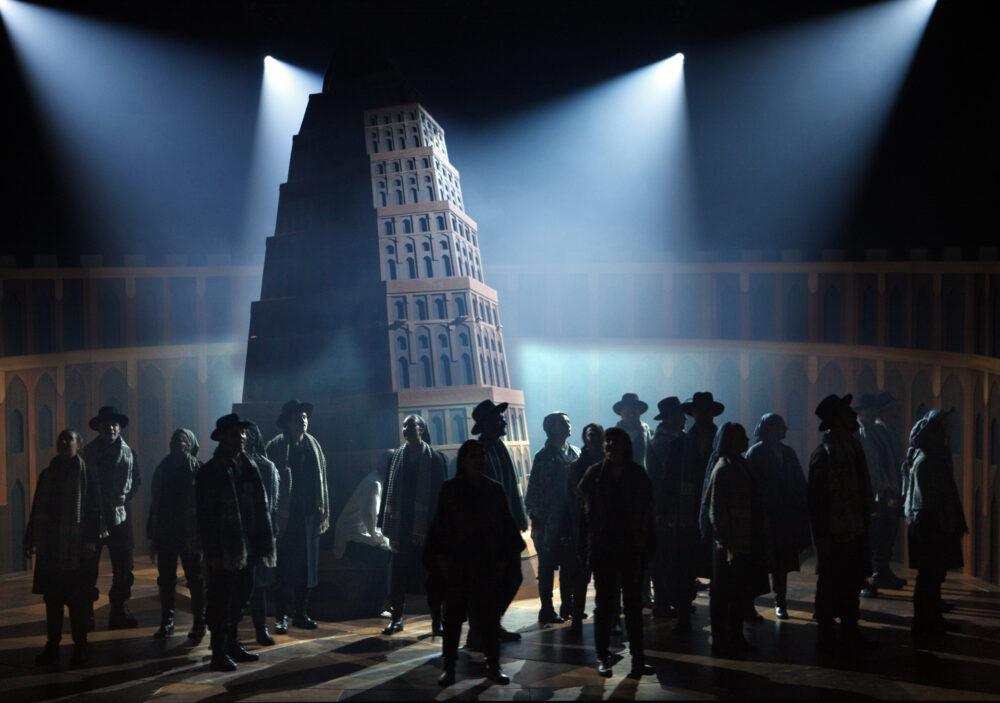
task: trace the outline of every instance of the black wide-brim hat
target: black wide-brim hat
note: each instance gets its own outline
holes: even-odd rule
[[[840,398],[835,394],[831,394],[824,398],[816,408],[815,413],[821,420],[819,431],[823,432],[831,428],[829,422],[845,411],[851,409],[851,405],[853,397],[850,393]]]
[[[638,408],[641,415],[648,410],[648,404],[645,402],[639,399],[637,393],[625,393],[619,401],[614,404],[613,411],[616,414],[620,414],[622,408],[626,405],[632,405]]]
[[[220,436],[225,432],[237,426],[245,430],[249,428],[252,424],[250,421],[240,420],[237,413],[232,413],[221,417],[216,420],[216,427],[210,435],[211,440],[215,441],[219,441]]]
[[[719,417],[725,410],[725,406],[714,399],[712,392],[696,392],[690,399],[681,404],[680,408],[686,415],[692,415],[695,408],[700,407],[710,406],[714,415]]]
[[[108,421],[117,422],[121,428],[125,428],[129,423],[129,417],[119,412],[117,408],[113,406],[102,406],[99,410],[97,415],[89,421],[88,426],[95,431],[100,431],[100,427],[103,422]]]
[[[869,409],[879,409],[885,406],[878,397],[873,394],[862,394],[859,398],[857,403],[852,406],[854,410]]]
[[[896,402],[899,400],[888,391],[884,391],[879,393],[877,397],[879,404],[880,409],[883,409]]]
[[[472,411],[472,416],[475,422],[471,430],[471,434],[480,434],[482,430],[479,423],[494,415],[501,415],[507,410],[509,403],[503,402],[496,404],[491,399],[486,399],[478,404]]]
[[[672,415],[682,412],[680,399],[674,395],[660,400],[657,405],[658,413],[653,419],[657,421],[661,421]]]
[[[307,416],[311,416],[314,408],[313,404],[294,399],[286,402],[283,406],[281,412],[275,422],[279,429],[285,430],[288,419],[293,415],[304,412]]]

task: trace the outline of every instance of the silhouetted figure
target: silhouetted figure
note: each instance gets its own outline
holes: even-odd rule
[[[711,471],[705,501],[713,537],[713,567],[711,583],[710,617],[713,655],[724,656],[742,655],[752,648],[743,636],[743,624],[746,607],[756,596],[768,592],[766,557],[768,539],[765,512],[758,485],[743,454],[749,443],[744,427],[735,423],[725,423],[719,430],[716,441],[717,461]]]
[[[309,592],[318,585],[318,572],[320,537],[329,527],[330,514],[325,455],[318,441],[307,430],[314,405],[290,399],[284,406],[275,424],[283,432],[269,441],[265,448],[265,454],[277,467],[281,480],[279,491],[278,583],[273,589],[276,612],[275,633],[287,635],[289,595],[294,599],[293,627],[314,630],[319,626],[307,613]]]
[[[659,500],[665,475],[670,443],[683,434],[686,423],[686,417],[678,397],[672,396],[660,400],[658,404],[658,414],[654,419],[660,421],[646,449],[646,468],[653,485],[654,498]],[[653,610],[654,617],[676,617],[676,611],[669,603],[667,582],[666,531],[661,519],[656,521],[657,547],[650,568],[655,598]],[[659,514],[655,506],[654,513]]]
[[[485,456],[481,442],[469,440],[462,445],[458,453],[456,477],[443,483],[423,553],[423,560],[428,570],[442,574],[446,595],[444,618],[443,652],[444,666],[438,683],[445,687],[455,682],[455,666],[462,624],[467,614],[476,616],[485,655],[487,679],[505,685],[511,681],[499,665],[499,639],[500,619],[507,598],[502,586],[512,565],[519,569],[520,553],[526,546],[510,511],[503,487],[485,475]]]
[[[79,666],[88,662],[87,641],[89,606],[93,601],[95,567],[93,563],[98,557],[98,544],[102,527],[99,487],[95,477],[78,454],[83,442],[80,434],[73,430],[63,430],[57,438],[57,454],[39,475],[23,545],[26,558],[36,557],[32,593],[43,595],[45,604],[47,639],[44,649],[36,658],[38,664],[58,664],[65,606],[69,610],[74,646],[71,663]]]
[[[507,423],[504,415],[509,403],[494,404],[492,400],[487,399],[478,404],[472,412],[474,423],[471,434],[478,435],[485,454],[484,475],[500,483],[503,488],[511,514],[518,529],[522,532],[529,527],[522,494],[522,487],[511,454],[502,439],[506,434]],[[519,589],[522,579],[520,564],[511,562],[504,576],[501,597],[501,618],[506,611]],[[466,646],[470,649],[482,649],[476,618],[474,614],[470,616],[470,626]],[[514,641],[522,639],[520,633],[506,630],[501,624],[499,634],[501,641]]]
[[[424,588],[425,574],[421,561],[423,547],[441,488],[447,476],[447,459],[424,439],[428,437],[425,420],[419,415],[409,415],[403,421],[402,428],[403,444],[393,452],[389,465],[382,531],[388,539],[392,553],[390,569],[390,623],[383,629],[382,634],[389,635],[402,630],[406,591],[417,592]],[[432,609],[432,632],[437,633],[441,629],[439,603],[435,599]]]
[[[910,565],[918,570],[913,596],[914,613],[912,631],[915,636],[927,635],[938,636],[945,634],[946,626],[941,607],[941,589],[947,570],[964,567],[961,542],[968,529],[960,496],[954,480],[952,455],[947,443],[947,428],[942,419],[947,413],[933,411],[917,423],[912,434],[915,451],[905,503],[905,515],[908,527]]]
[[[538,558],[538,580],[541,605],[538,617],[539,623],[556,624],[564,622],[571,602],[568,585],[560,572],[560,589],[561,603],[560,612],[556,612],[553,605],[554,572],[563,564],[566,544],[565,513],[568,499],[566,485],[571,465],[579,458],[579,450],[567,441],[571,434],[570,418],[564,413],[556,412],[546,416],[542,422],[547,438],[545,446],[534,457],[525,500],[526,509],[531,520],[532,536]]]
[[[238,626],[254,585],[254,569],[258,563],[274,567],[276,550],[265,491],[257,466],[245,452],[248,422],[240,420],[236,413],[218,418],[210,439],[219,443],[212,458],[196,473],[196,516],[205,562],[207,589],[206,620],[211,633],[212,669],[218,671],[234,671],[238,662],[255,662],[260,656],[246,651],[238,641]]]
[[[787,574],[791,571],[798,571],[800,566],[800,553],[811,546],[806,479],[794,449],[782,442],[787,433],[787,425],[780,415],[769,413],[762,416],[754,432],[757,442],[747,451],[746,458],[751,472],[759,487],[769,527],[768,561],[772,588],[775,595],[775,614],[780,619],[787,619]]]
[[[189,429],[177,428],[171,437],[169,453],[155,469],[151,481],[150,505],[147,523],[147,536],[151,542],[151,549],[157,563],[161,616],[160,626],[153,636],[161,639],[173,634],[177,575],[177,561],[181,562],[189,591],[193,622],[188,638],[199,643],[205,634],[205,587],[202,569],[202,557],[195,514],[195,477],[202,464],[196,457],[199,447],[196,436]]]
[[[711,575],[711,543],[702,538],[699,520],[707,470],[717,428],[712,420],[724,411],[724,406],[713,398],[711,392],[699,392],[680,406],[683,411],[694,419],[693,425],[686,433],[682,433],[668,446],[667,459],[655,507],[666,543],[664,553],[668,602],[676,611],[678,620],[673,630],[674,635],[685,635],[691,633],[691,612],[696,593],[695,577]]]
[[[250,422],[247,429],[247,440],[245,452],[258,468],[267,501],[268,511],[275,540],[279,536],[278,532],[281,521],[279,514],[281,476],[275,464],[266,457],[263,434],[256,423]],[[251,615],[257,643],[266,646],[274,645],[275,641],[268,631],[267,624],[267,598],[269,590],[277,584],[277,568],[259,562],[255,567],[253,592],[250,597]]]
[[[571,617],[570,634],[578,638],[582,635],[582,621],[588,616],[584,611],[587,587],[590,577],[581,545],[581,521],[583,500],[579,485],[588,469],[604,460],[603,441],[604,429],[600,424],[590,423],[584,427],[581,437],[583,443],[578,457],[568,471],[566,485],[567,501],[564,516],[565,525],[563,529],[567,541],[564,553],[564,563],[560,573],[560,586],[564,599],[562,606],[567,606],[566,595],[570,598],[565,617]]]
[[[857,415],[851,408],[852,395],[841,397],[829,395],[817,406],[815,413],[821,420],[819,430],[824,433],[821,444],[811,455],[808,482],[808,498],[811,528],[817,553],[817,584],[815,610],[818,623],[817,652],[832,653],[836,646],[834,619],[840,618],[842,643],[848,648],[874,649],[878,644],[862,635],[858,624],[859,590],[871,571],[871,555],[868,534],[876,507],[864,451],[854,434],[858,428]]]
[[[623,394],[622,398],[613,405],[613,412],[622,418],[615,426],[624,430],[629,436],[633,449],[633,461],[645,467],[647,445],[653,436],[648,425],[640,420],[641,416],[648,410],[648,404],[638,398],[638,394],[629,392]]]
[[[130,502],[140,486],[140,477],[134,453],[120,433],[128,424],[129,418],[110,406],[104,406],[87,425],[100,435],[81,450],[83,460],[98,480],[104,523],[108,532],[107,542],[113,574],[109,597],[110,609],[108,629],[135,628],[138,621],[127,612],[126,601],[130,598],[133,581],[134,549]],[[101,548],[99,544],[97,560],[94,564],[94,580],[96,584]]]
[[[897,536],[902,512],[902,489],[899,469],[899,459],[888,436],[885,426],[875,422],[881,404],[873,394],[863,394],[854,408],[858,416],[859,427],[858,438],[864,450],[875,496],[877,513],[873,520],[869,537],[871,545],[873,574],[869,583],[861,591],[861,595],[867,597],[877,597],[879,588],[898,589],[906,585],[906,580],[895,575],[889,565]]]
[[[645,662],[642,622],[642,582],[646,567],[655,550],[652,485],[642,466],[631,460],[631,442],[626,432],[620,428],[611,428],[604,432],[604,460],[588,469],[579,485],[582,501],[580,537],[581,556],[594,576],[596,606],[594,636],[600,676],[611,676],[613,665],[609,650],[612,625],[617,615],[619,602],[623,603],[632,663],[629,676],[636,678],[655,672]]]

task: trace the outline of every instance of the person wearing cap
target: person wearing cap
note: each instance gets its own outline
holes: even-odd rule
[[[570,634],[577,638],[582,637],[582,621],[588,616],[584,611],[587,587],[590,577],[585,561],[581,556],[581,535],[580,530],[582,511],[582,495],[579,490],[579,485],[587,470],[604,459],[603,444],[604,428],[596,423],[590,423],[583,428],[581,435],[582,444],[579,457],[571,466],[568,473],[566,486],[567,498],[567,507],[565,511],[565,527],[563,531],[567,536],[567,544],[564,554],[565,563],[560,572],[560,585],[563,597],[569,594],[570,602],[568,610],[560,615],[571,619]],[[566,605],[565,599],[562,605]]]
[[[219,443],[211,459],[204,464],[195,476],[196,514],[199,537],[204,555],[207,587],[206,621],[211,633],[211,669],[218,671],[234,671],[238,662],[254,662],[260,657],[244,649],[238,641],[238,625],[253,588],[255,565],[274,566],[276,553],[275,542],[265,490],[258,467],[245,452],[248,423],[233,412],[218,419],[210,438]]]
[[[278,469],[282,482],[279,488],[278,569],[278,583],[274,590],[276,613],[275,633],[287,634],[289,594],[293,597],[295,610],[291,625],[303,629],[315,629],[319,626],[307,613],[309,591],[318,585],[320,537],[329,527],[330,513],[325,454],[316,438],[307,432],[313,404],[292,400],[285,403],[276,421],[281,433],[267,443],[265,453]]]
[[[571,423],[567,413],[555,412],[544,417],[543,426],[547,438],[545,445],[534,457],[525,498],[525,506],[531,521],[531,535],[538,557],[538,580],[541,605],[537,620],[543,624],[556,624],[564,622],[571,599],[568,587],[560,572],[561,608],[557,613],[553,605],[553,592],[554,574],[563,562],[565,515],[568,496],[565,489],[570,467],[579,457],[579,450],[567,441],[571,434]]]
[[[659,422],[647,446],[646,453],[646,468],[653,485],[654,497],[658,499],[666,470],[666,464],[670,444],[678,437],[683,436],[686,423],[686,417],[678,397],[672,396],[661,399],[657,405],[658,413],[653,419]],[[654,595],[653,617],[673,617],[676,613],[668,603],[666,548],[666,541],[662,525],[657,522],[657,548],[650,566]]]
[[[909,564],[918,571],[913,594],[913,613],[912,632],[914,636],[942,636],[947,630],[941,607],[941,587],[948,569],[963,568],[962,539],[968,529],[960,496],[954,480],[952,455],[947,443],[947,428],[943,419],[948,413],[931,411],[916,424],[912,434],[915,451],[905,499],[905,516],[908,528]]]
[[[623,394],[622,398],[613,405],[613,412],[622,418],[615,426],[624,430],[629,435],[633,448],[633,460],[644,467],[646,466],[646,452],[648,444],[652,437],[651,431],[648,425],[640,420],[641,416],[648,410],[648,404],[641,400],[636,393],[628,392]]]
[[[174,629],[175,595],[177,579],[177,561],[181,562],[189,590],[193,622],[188,638],[199,643],[205,634],[205,591],[195,513],[195,477],[202,464],[196,457],[200,445],[193,432],[184,428],[177,428],[171,437],[169,453],[154,470],[151,481],[150,504],[147,522],[147,537],[151,543],[151,554],[157,563],[161,616],[160,628],[152,635],[160,640],[172,634]]]
[[[503,488],[511,514],[519,531],[528,530],[528,521],[524,504],[521,484],[510,452],[502,438],[506,435],[507,423],[504,414],[508,406],[506,402],[495,404],[489,398],[476,405],[472,413],[474,424],[470,434],[477,435],[485,455],[484,475],[499,483]],[[522,581],[521,565],[511,562],[508,566],[501,591],[500,602],[501,618],[513,600]],[[481,649],[483,645],[480,639],[476,619],[472,617],[466,647],[472,649]],[[506,630],[501,624],[499,632],[501,641],[515,641],[521,639],[520,633]]]
[[[654,673],[645,660],[642,620],[642,583],[646,566],[654,551],[656,538],[653,523],[653,498],[651,482],[642,466],[630,459],[631,445],[628,435],[622,428],[609,428],[604,434],[604,460],[588,469],[578,487],[583,501],[580,522],[580,555],[594,576],[596,606],[594,635],[599,675],[611,677],[613,664],[609,649],[612,624],[617,616],[619,603],[623,606],[632,664],[629,676],[635,678]]]
[[[426,574],[421,564],[421,556],[430,521],[436,507],[438,495],[447,476],[447,458],[430,445],[426,423],[420,415],[407,415],[402,424],[403,444],[393,452],[389,464],[386,493],[386,498],[382,505],[383,514],[381,522],[382,532],[388,539],[392,551],[389,589],[391,620],[381,633],[389,635],[402,631],[406,591],[423,591]],[[432,634],[439,634],[441,628],[439,608],[432,608]]]
[[[868,535],[876,508],[864,450],[854,434],[858,429],[857,415],[851,406],[852,395],[829,395],[817,406],[815,413],[820,419],[819,431],[823,433],[821,442],[810,458],[808,482],[808,502],[811,528],[817,555],[817,586],[815,600],[815,613],[818,624],[817,651],[825,654],[834,652],[837,644],[834,627],[834,620],[840,618],[841,642],[846,648],[875,649],[878,643],[865,637],[858,626],[860,589],[871,572],[871,553]]]
[[[36,658],[36,663],[46,665],[58,664],[64,617],[64,608],[68,607],[74,646],[71,664],[80,665],[87,663],[88,604],[92,604],[94,564],[97,557],[102,524],[98,482],[78,453],[83,439],[74,429],[62,430],[57,439],[57,454],[38,477],[23,544],[25,558],[36,555],[31,593],[44,595],[47,639],[44,649]]]
[[[109,596],[110,608],[108,629],[135,628],[139,622],[126,609],[126,602],[131,596],[131,588],[133,583],[134,551],[130,502],[140,486],[140,477],[134,452],[120,435],[130,419],[112,406],[103,406],[87,425],[100,434],[81,451],[85,464],[95,473],[99,485],[103,518],[108,534],[106,541],[110,557],[113,575]],[[101,548],[99,547],[93,575],[96,583]]]
[[[711,392],[698,392],[690,399],[680,405],[680,409],[694,420],[692,427],[669,443],[661,485],[655,501],[658,522],[666,542],[664,555],[668,604],[673,607],[677,615],[677,622],[673,630],[674,635],[686,635],[691,633],[691,614],[696,593],[696,577],[711,575],[711,544],[702,538],[700,523],[701,501],[707,481],[708,465],[717,428],[713,419],[724,412],[724,405],[715,401]]]
[[[264,453],[264,437],[256,422],[250,422],[247,429],[247,439],[245,452],[258,468],[264,489],[274,536],[278,539],[280,485],[281,481],[280,473],[274,463],[268,459]],[[266,646],[274,645],[275,641],[268,631],[266,618],[267,606],[267,597],[269,589],[275,585],[277,577],[276,568],[259,563],[255,567],[253,592],[250,597],[250,607],[257,643]]]
[[[873,572],[871,579],[860,592],[863,597],[877,597],[879,588],[899,589],[906,585],[906,580],[895,575],[891,569],[890,562],[902,515],[902,490],[899,468],[899,459],[883,428],[877,426],[876,420],[881,404],[873,394],[862,394],[853,408],[857,414],[859,423],[858,438],[864,451],[872,482],[872,489],[875,495],[877,513],[873,520],[869,537]]]
[[[782,441],[787,435],[787,426],[780,414],[768,413],[761,417],[754,431],[756,442],[747,452],[746,457],[750,471],[756,481],[761,493],[764,510],[770,527],[768,547],[772,589],[775,595],[775,614],[778,619],[787,619],[787,574],[800,568],[800,553],[811,546],[805,474],[794,450]]]

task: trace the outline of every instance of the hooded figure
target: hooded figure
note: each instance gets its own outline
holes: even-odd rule
[[[164,638],[174,632],[174,620],[177,560],[181,561],[189,591],[194,624],[187,637],[194,641],[200,641],[205,635],[205,589],[201,565],[201,549],[197,531],[195,504],[195,477],[202,464],[196,457],[199,447],[198,440],[192,431],[179,427],[173,434],[170,443],[170,452],[155,469],[151,481],[150,507],[147,523],[147,536],[151,543],[151,552],[158,565],[158,583],[161,606],[161,623],[153,637]]]

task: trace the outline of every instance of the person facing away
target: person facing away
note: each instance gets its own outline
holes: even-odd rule
[[[309,593],[318,585],[320,538],[329,528],[330,510],[325,456],[319,442],[307,432],[313,408],[311,403],[289,400],[284,405],[275,423],[282,432],[267,443],[264,453],[276,466],[280,475],[277,583],[273,590],[276,611],[275,632],[282,635],[288,632],[288,601],[294,601],[294,615],[291,623],[294,627],[311,630],[319,626],[307,613]]]
[[[481,634],[488,680],[505,685],[511,681],[499,665],[499,640],[500,618],[507,597],[503,589],[504,581],[513,564],[519,569],[520,554],[526,546],[511,513],[503,486],[485,475],[485,454],[481,442],[469,439],[458,451],[456,476],[442,485],[423,551],[424,567],[442,574],[446,596],[442,649],[444,665],[438,684],[448,686],[455,682],[455,667],[462,623],[468,614],[470,618],[475,614]]]
[[[109,597],[110,608],[108,629],[136,628],[139,622],[127,611],[126,602],[131,596],[131,588],[134,581],[134,544],[131,515],[131,499],[140,487],[140,476],[134,452],[122,437],[121,431],[129,425],[129,418],[111,406],[103,406],[87,425],[99,435],[81,450],[84,461],[94,473],[99,484],[104,523],[108,532],[107,543],[113,574]],[[99,565],[101,547],[99,543],[98,557],[93,566],[96,570]],[[96,584],[97,571],[93,575]]]
[[[952,455],[947,443],[948,433],[942,418],[947,414],[932,411],[917,423],[911,436],[916,450],[905,500],[905,515],[908,531],[909,563],[918,570],[913,596],[913,613],[912,632],[915,637],[944,635],[948,626],[941,609],[941,589],[947,570],[963,567],[962,538],[968,531],[961,500],[953,475]]]
[[[388,540],[391,550],[389,597],[391,620],[381,633],[390,635],[402,630],[406,591],[417,592],[422,591],[425,574],[421,564],[421,556],[431,517],[435,511],[438,495],[447,476],[447,459],[430,445],[426,423],[420,415],[408,415],[402,423],[403,444],[393,452],[389,464],[386,497],[383,507],[382,531]],[[432,631],[436,635],[440,630],[440,609],[431,607]]]
[[[724,405],[714,400],[711,392],[700,392],[681,405],[682,411],[693,418],[694,423],[686,433],[681,434],[669,445],[662,481],[655,505],[666,545],[664,555],[668,601],[677,614],[677,622],[672,632],[676,635],[690,635],[692,605],[697,593],[695,581],[698,576],[709,576],[711,571],[711,544],[702,537],[699,519],[708,466],[717,429],[713,419],[724,412]]]
[[[265,456],[263,435],[256,422],[249,422],[247,429],[247,439],[245,451],[258,469],[264,489],[272,530],[277,540],[278,534],[281,478],[277,466]],[[250,607],[257,643],[266,646],[274,645],[275,641],[268,631],[266,618],[268,590],[275,585],[277,578],[277,569],[259,561],[255,567],[253,592],[250,597]]]
[[[745,455],[750,471],[758,485],[769,526],[768,562],[775,599],[775,614],[778,619],[787,619],[787,574],[800,568],[800,553],[811,546],[805,474],[793,449],[782,442],[787,433],[787,426],[782,416],[767,412],[760,420],[754,432],[756,442]]]
[[[522,532],[529,527],[522,492],[522,487],[510,452],[503,440],[507,430],[507,422],[504,415],[509,403],[494,404],[492,400],[487,399],[478,404],[472,411],[474,423],[470,434],[479,435],[479,441],[484,450],[485,462],[483,471],[485,476],[499,483],[503,488],[511,514],[518,529]],[[501,618],[515,597],[523,578],[519,564],[510,563],[504,578],[501,601]],[[483,648],[474,612],[470,617],[470,624],[466,647],[474,650]],[[499,634],[501,641],[507,642],[521,640],[520,633],[507,630],[501,624]]]
[[[202,464],[196,457],[200,445],[193,432],[184,428],[177,428],[171,437],[168,455],[156,466],[151,481],[150,505],[147,523],[147,536],[151,543],[151,552],[157,564],[161,615],[160,626],[153,637],[161,640],[174,632],[175,597],[177,578],[177,561],[181,562],[189,591],[193,622],[188,638],[199,643],[205,634],[205,588],[201,563],[202,559],[195,514],[195,477]]]
[[[652,485],[643,467],[631,460],[631,442],[626,432],[620,428],[610,428],[604,434],[604,460],[588,469],[579,485],[582,502],[580,521],[580,537],[581,555],[594,577],[596,605],[595,616],[595,643],[599,675],[612,676],[613,663],[609,649],[612,624],[617,614],[619,601],[623,603],[632,663],[629,677],[636,678],[655,672],[645,662],[642,622],[642,582],[646,566],[655,549]]]
[[[740,656],[752,648],[743,636],[743,624],[746,605],[768,590],[766,561],[767,521],[757,482],[743,454],[747,451],[749,442],[744,427],[736,423],[725,423],[717,433],[716,448],[717,460],[711,470],[705,500],[713,535],[713,567],[711,583],[710,617],[713,656]]]
[[[69,608],[73,643],[72,665],[84,665],[89,659],[87,648],[89,606],[93,601],[95,567],[93,563],[98,557],[98,544],[103,529],[98,482],[78,453],[83,443],[82,437],[74,430],[62,430],[57,439],[57,454],[39,475],[23,545],[26,558],[36,555],[32,593],[42,594],[45,604],[47,638],[44,650],[35,658],[38,664],[58,665],[65,606]]]
[[[543,426],[547,438],[545,446],[534,457],[525,498],[525,505],[531,521],[531,535],[538,557],[538,578],[541,606],[537,620],[543,624],[563,623],[571,599],[567,584],[560,570],[561,607],[558,614],[553,605],[553,590],[554,574],[564,562],[565,535],[563,531],[568,497],[566,490],[566,484],[571,465],[579,458],[579,450],[568,442],[572,430],[569,416],[562,412],[554,412],[544,417]]]
[[[876,508],[864,451],[854,434],[858,428],[857,415],[851,407],[852,395],[841,397],[829,395],[817,406],[815,413],[821,420],[822,441],[810,458],[808,482],[808,502],[811,528],[817,555],[817,587],[815,599],[815,613],[818,624],[816,647],[818,652],[828,655],[836,650],[835,619],[840,618],[841,642],[847,649],[875,649],[878,643],[864,636],[858,626],[860,589],[871,572],[871,554],[868,535]]]
[[[615,426],[628,433],[633,449],[633,461],[645,467],[646,453],[647,447],[652,435],[650,427],[639,418],[648,410],[648,404],[641,400],[636,393],[628,392],[623,394],[622,398],[613,405],[613,412],[621,418]]]
[[[565,596],[570,596],[569,609],[563,615],[572,619],[569,631],[574,638],[582,637],[582,621],[588,616],[584,611],[587,587],[590,577],[585,561],[581,556],[580,529],[580,520],[582,513],[582,496],[579,490],[580,483],[587,470],[593,465],[601,463],[604,457],[603,442],[604,428],[595,422],[584,426],[581,436],[582,444],[579,457],[572,463],[567,476],[566,487],[567,501],[564,516],[565,525],[562,533],[566,535],[566,547],[564,551],[565,563],[560,572],[560,586],[564,598],[562,606],[566,605]]]
[[[670,396],[658,401],[658,414],[653,418],[659,422],[646,448],[646,468],[653,485],[654,500],[660,500],[662,485],[664,479],[670,443],[683,434],[686,423],[686,417],[678,397]],[[662,618],[676,616],[676,610],[669,604],[666,543],[662,520],[655,523],[657,531],[657,548],[650,567],[654,596],[653,616]],[[660,513],[654,504],[654,514]]]
[[[219,443],[211,459],[197,472],[195,482],[197,523],[204,556],[207,588],[206,621],[211,634],[211,669],[218,671],[234,671],[238,662],[254,662],[260,657],[244,649],[238,641],[238,626],[254,586],[254,569],[258,563],[274,567],[276,551],[265,489],[257,466],[245,452],[249,424],[233,412],[218,419],[210,438]]]
[[[876,396],[865,393],[854,406],[859,425],[858,438],[865,454],[876,502],[877,513],[873,519],[869,539],[872,551],[872,562],[873,574],[870,581],[861,591],[861,596],[877,597],[879,588],[898,589],[904,587],[907,581],[892,572],[890,561],[897,537],[902,510],[902,488],[898,469],[899,461],[884,429],[877,426],[876,419],[880,404]]]

